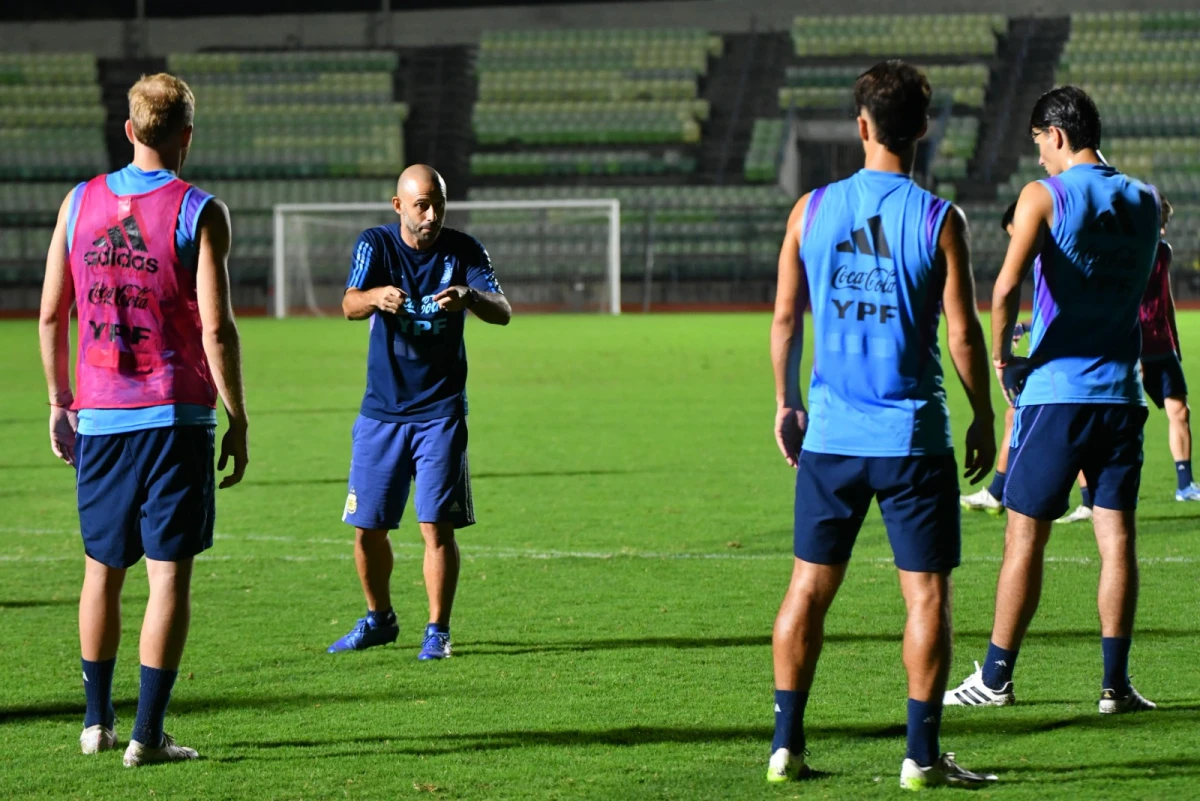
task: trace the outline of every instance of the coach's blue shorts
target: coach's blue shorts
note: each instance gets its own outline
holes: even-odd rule
[[[902,570],[914,572],[945,572],[959,565],[961,549],[959,494],[956,462],[953,454],[893,457],[863,457],[821,454],[802,450],[797,471],[794,548],[795,557],[811,563],[831,565],[847,563],[872,498],[877,498],[894,556],[895,565]]]
[[[1014,420],[1003,503],[1007,509],[1043,521],[1052,521],[1063,515],[1069,507],[1069,494],[1079,472],[1083,472],[1097,507],[1118,511],[1136,509],[1143,456],[1143,428],[1149,412],[1145,406],[1129,404],[1051,404],[1017,408]]]
[[[128,568],[143,556],[160,561],[183,561],[212,547],[215,512],[214,428],[207,426],[178,426],[107,435],[76,435],[77,496],[82,534],[87,555],[111,568]]]
[[[342,521],[363,529],[393,529],[398,528],[414,477],[416,486],[415,506],[418,522],[450,522],[457,530],[475,523],[467,456],[468,433],[465,418],[453,417],[420,422],[400,423],[380,421],[360,415],[354,424],[352,436],[353,441],[348,494]]]
[[[1164,356],[1142,358],[1143,383],[1146,394],[1159,409],[1163,408],[1165,397],[1186,397],[1188,390],[1181,363],[1175,354],[1168,354]]]

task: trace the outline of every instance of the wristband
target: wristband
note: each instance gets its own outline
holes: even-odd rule
[[[466,307],[469,308],[475,305],[479,298],[479,292],[475,289],[468,286],[466,297]]]

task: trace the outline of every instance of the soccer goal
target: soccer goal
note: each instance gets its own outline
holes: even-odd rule
[[[481,201],[448,201],[445,225],[476,237],[488,251],[500,282],[513,305],[526,308],[563,311],[620,313],[621,286],[620,202],[615,199],[567,199],[559,200]],[[339,309],[355,241],[365,228],[400,222],[389,203],[275,204],[271,311],[279,318],[299,314],[323,314]]]

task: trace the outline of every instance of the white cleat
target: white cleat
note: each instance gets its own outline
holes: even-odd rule
[[[1175,491],[1175,500],[1179,502],[1190,501],[1200,501],[1200,485],[1193,481],[1187,488]]]
[[[802,776],[805,770],[804,753],[793,754],[786,748],[780,748],[772,754],[769,762],[766,780],[771,783],[778,783],[797,780]]]
[[[955,753],[947,752],[936,762],[928,767],[921,767],[913,759],[905,759],[901,770],[900,787],[905,790],[918,791],[933,787],[947,786],[971,789],[978,789],[997,781],[997,776],[993,774],[979,774],[964,769],[955,762]]]
[[[149,747],[139,742],[131,740],[124,756],[123,762],[126,767],[134,767],[150,764],[191,760],[198,758],[198,753],[194,749],[178,746],[170,735],[164,733],[161,744],[157,747]]]
[[[1068,514],[1054,521],[1055,523],[1066,524],[1091,520],[1093,519],[1093,510],[1081,504],[1074,510]]]
[[[966,511],[983,511],[989,514],[999,516],[1005,509],[1002,502],[994,497],[986,487],[972,494],[960,496],[960,506]]]
[[[1124,696],[1119,696],[1111,689],[1103,689],[1098,709],[1100,714],[1121,714],[1145,711],[1152,711],[1157,709],[1157,705],[1145,698],[1131,685],[1128,694]]]
[[[976,670],[961,683],[957,688],[944,692],[943,706],[1007,706],[1015,703],[1015,697],[1012,680],[1008,682],[999,690],[992,690],[982,681],[982,670],[978,662],[975,663]]]
[[[104,751],[114,750],[117,746],[118,742],[115,730],[106,728],[102,724],[97,724],[83,730],[80,736],[80,744],[82,753],[86,755],[95,754]]]

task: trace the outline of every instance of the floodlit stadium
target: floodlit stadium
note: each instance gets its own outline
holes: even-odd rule
[[[1048,173],[1031,138],[1031,111],[1047,91],[1069,84],[1088,92],[1102,120],[1101,158],[1152,197],[1171,249],[1160,276],[1174,318],[1160,327],[1179,372],[1161,377],[1148,341],[1136,371],[1150,400],[1136,502],[1136,628],[1102,635],[1096,597],[1110,496],[1072,486],[1068,513],[1045,545],[1044,587],[1020,651],[1011,707],[945,706],[940,749],[996,777],[984,798],[1189,798],[1197,770],[1200,522],[1183,377],[1200,345],[1200,8],[1185,0],[972,4],[956,0],[544,2],[453,0],[420,9],[390,0],[211,3],[197,10],[155,0],[16,2],[0,11],[0,478],[0,794],[14,798],[760,798],[860,798],[890,793],[915,735],[902,649],[907,615],[884,517],[873,500],[824,628],[821,662],[797,710],[805,733],[782,787],[762,782],[779,741],[777,613],[793,572],[802,518],[815,514],[776,444],[772,359],[792,236],[810,236],[822,188],[867,168],[855,84],[877,62],[902,58],[929,79],[927,129],[904,166],[938,212],[961,208],[986,352],[995,439],[1005,440],[1005,393],[990,365],[1036,353],[1054,315],[1038,304],[1055,225],[1038,228],[1039,265],[1017,276],[1025,338],[1007,359],[993,352],[992,309],[1014,274],[1005,211]],[[989,465],[975,485],[961,479],[961,562],[953,572],[951,691],[994,649],[997,583],[1018,503],[979,494],[996,483]],[[138,436],[212,427],[216,438],[178,458],[215,497],[215,512],[160,490]],[[959,348],[942,295],[931,295],[957,468],[963,475],[974,401],[955,373]],[[1135,715],[1101,715],[1117,638],[1137,688],[1158,707]],[[874,218],[835,251],[900,264],[901,242]],[[807,403],[815,353],[835,338],[800,314],[798,384]],[[200,760],[162,757],[129,744],[165,728]],[[176,85],[138,82],[161,72],[185,81],[195,101],[188,141]],[[207,381],[146,398],[201,356]],[[244,481],[214,492],[211,464],[224,448]],[[117,524],[142,537],[132,558],[105,555]],[[868,428],[890,399],[828,423]],[[930,229],[931,270],[949,270],[939,228]],[[1096,316],[1079,341],[1102,341],[1110,321]],[[858,305],[858,320],[892,320],[873,302]],[[175,413],[146,424],[130,414],[165,405]],[[462,317],[466,351],[441,342]],[[249,464],[222,437],[241,426]],[[96,517],[127,492],[131,511]],[[849,360],[878,344],[836,344]],[[178,172],[157,181],[133,162]],[[110,374],[123,376],[109,396],[96,387]],[[187,577],[157,572],[186,560]],[[198,546],[175,550],[194,526]],[[869,370],[895,366],[875,352]],[[1061,217],[1068,201],[1045,191]]]

